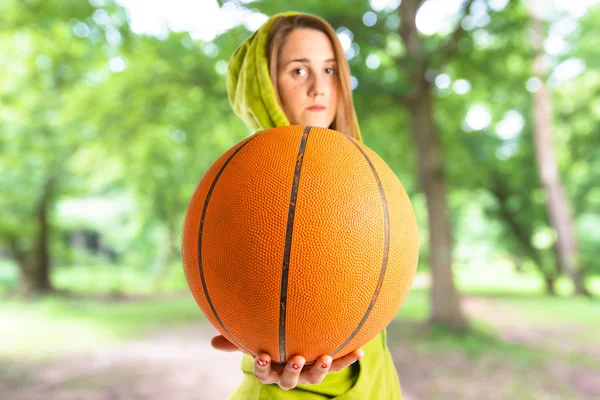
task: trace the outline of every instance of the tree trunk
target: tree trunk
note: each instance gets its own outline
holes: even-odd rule
[[[550,296],[556,296],[555,285],[555,277],[553,276],[547,275],[543,277],[545,278],[544,279],[546,294]]]
[[[409,77],[414,86],[414,91],[404,99],[408,110],[413,139],[417,149],[417,159],[420,183],[426,196],[429,219],[430,247],[430,258],[432,273],[431,304],[430,322],[444,324],[458,328],[464,328],[468,325],[460,307],[459,296],[454,285],[452,270],[452,253],[453,247],[443,168],[443,157],[441,145],[437,136],[433,115],[433,107],[434,99],[431,85],[425,78],[425,73],[428,67],[428,60],[424,52],[420,36],[415,23],[416,14],[421,0],[404,0],[400,5],[401,33],[411,63],[406,66]]]
[[[19,291],[22,296],[30,296],[35,294],[48,293],[54,291],[50,278],[49,230],[49,209],[54,192],[55,184],[55,180],[51,177],[46,183],[39,201],[36,216],[38,228],[33,247],[29,252],[21,248],[17,239],[12,237],[11,244],[11,250],[13,257],[19,266],[21,275],[19,285]]]
[[[550,96],[547,84],[548,67],[544,61],[543,42],[545,35],[545,24],[537,18],[530,6],[531,22],[530,38],[536,53],[534,64],[534,75],[539,78],[542,83],[540,90],[534,93],[534,136],[537,164],[541,180],[547,196],[547,206],[550,222],[557,235],[558,259],[561,270],[567,273],[573,282],[576,295],[590,295],[584,286],[583,277],[577,263],[578,250],[576,237],[573,227],[569,202],[565,194],[563,186],[558,173],[558,167],[554,152],[552,133],[552,116]]]

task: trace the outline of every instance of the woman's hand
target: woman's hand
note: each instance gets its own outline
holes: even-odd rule
[[[256,356],[254,360],[254,375],[262,384],[277,384],[282,390],[289,390],[294,388],[298,384],[318,384],[323,380],[328,372],[333,372],[341,370],[363,357],[364,353],[360,348],[339,359],[333,360],[331,356],[327,355],[319,357],[314,364],[305,366],[305,359],[301,356],[294,356],[288,361],[287,365],[277,364],[273,364],[269,355],[265,353],[261,353]],[[224,336],[218,335],[211,340],[211,344],[215,349],[228,352],[239,351],[239,348],[230,342]]]

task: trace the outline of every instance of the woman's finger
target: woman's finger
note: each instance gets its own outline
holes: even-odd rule
[[[330,372],[340,371],[360,359],[364,356],[364,352],[360,349],[359,349],[352,352],[347,355],[333,361],[330,368]]]
[[[220,336],[216,336],[211,339],[211,346],[217,350],[228,352],[240,351],[239,350],[239,348],[229,341],[223,336],[219,335]]]
[[[329,371],[333,361],[331,356],[326,355],[321,357],[316,360],[314,365],[312,365],[310,369],[304,368],[301,374],[299,381],[300,383],[317,384],[321,383]]]
[[[272,370],[272,365],[271,360],[269,355],[265,353],[260,353],[255,357],[254,364],[254,375],[261,383],[265,384],[278,383],[278,374]]]
[[[293,356],[288,362],[285,368],[279,377],[279,386],[284,390],[289,390],[295,388],[298,383],[299,377],[303,367],[305,363],[305,359],[300,356]]]

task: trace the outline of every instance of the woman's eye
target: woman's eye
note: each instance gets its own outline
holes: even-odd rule
[[[335,68],[331,67],[330,68],[326,68],[326,70],[325,70],[327,74],[335,74]]]
[[[293,75],[297,76],[301,76],[302,77],[307,75],[307,71],[306,70],[301,68],[297,68],[292,71]]]

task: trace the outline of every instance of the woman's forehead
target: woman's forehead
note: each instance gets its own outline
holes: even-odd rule
[[[288,63],[295,60],[306,63],[327,62],[335,61],[335,55],[329,37],[323,32],[313,29],[307,29],[303,28],[294,30],[288,34],[280,52],[280,62],[287,64]]]

